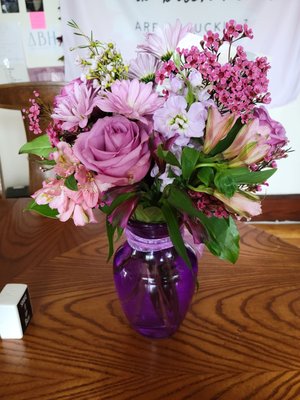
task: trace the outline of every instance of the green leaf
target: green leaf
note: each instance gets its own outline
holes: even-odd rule
[[[51,146],[48,135],[44,134],[46,135],[39,136],[30,142],[28,142],[21,147],[18,154],[22,154],[26,153],[30,154],[34,154],[38,156],[47,158],[48,157],[50,153],[54,152],[56,149]]]
[[[243,184],[259,184],[264,182],[272,176],[277,170],[278,169],[268,169],[260,171],[251,171],[247,168],[246,167],[242,167],[240,168],[230,168],[223,171],[223,173],[232,177],[238,185]]]
[[[214,169],[210,167],[203,167],[199,169],[197,173],[197,178],[207,186],[210,186],[214,179]]]
[[[188,91],[186,96],[186,100],[189,107],[190,106],[194,103],[195,99],[195,97],[192,91],[191,87],[188,87]]]
[[[214,181],[215,185],[219,192],[220,192],[229,198],[232,197],[238,188],[238,186],[236,182],[232,176],[228,174],[222,172],[224,171],[219,171],[216,175]]]
[[[106,217],[106,228],[108,241],[109,249],[108,253],[107,262],[109,261],[112,256],[114,252],[114,235],[116,228],[111,224],[110,223]]]
[[[139,204],[135,210],[133,217],[137,220],[139,221],[151,223],[165,222],[165,221],[164,217],[160,208],[152,206],[143,208],[142,204]]]
[[[78,187],[77,182],[74,176],[74,174],[69,176],[65,179],[64,183],[67,188],[74,191],[78,191]]]
[[[238,118],[235,124],[224,139],[219,142],[211,151],[208,156],[214,156],[219,153],[223,152],[225,150],[231,145],[244,124],[242,123],[240,118]]]
[[[209,250],[220,258],[235,263],[239,254],[239,234],[234,222],[231,217],[227,219],[225,218],[208,217],[204,214],[196,209],[188,195],[182,191],[173,186],[169,191],[168,201],[170,205],[179,210],[186,213],[191,216],[198,218],[206,230],[208,238],[205,243]]]
[[[29,211],[33,211],[39,214],[47,217],[50,218],[56,219],[58,214],[58,210],[56,209],[51,209],[48,204],[43,205],[39,205],[33,200],[31,200],[28,204],[25,210]]]
[[[176,166],[180,168],[181,166],[175,155],[172,152],[163,150],[161,145],[159,145],[157,151],[157,156],[162,159],[167,163],[171,165]]]
[[[237,260],[239,255],[239,233],[234,221],[231,217],[227,218],[205,217],[206,221],[202,222],[209,232],[210,236],[214,236],[214,240],[210,240],[205,243],[207,247],[211,252],[213,254],[221,258],[229,261],[234,264]]]
[[[176,250],[180,256],[184,261],[189,268],[192,268],[191,265],[190,259],[189,259],[185,245],[181,235],[180,228],[177,219],[177,217],[172,208],[168,203],[164,203],[162,207],[162,212],[164,216],[167,223],[167,224],[169,235]]]
[[[132,197],[137,195],[137,193],[135,192],[131,192],[127,193],[124,193],[117,196],[114,200],[109,206],[106,205],[99,207],[105,214],[110,215],[115,209],[117,207],[124,202]]]
[[[196,149],[188,147],[185,147],[182,152],[181,160],[182,174],[184,179],[189,180],[190,177],[194,171],[199,158],[199,153]]]

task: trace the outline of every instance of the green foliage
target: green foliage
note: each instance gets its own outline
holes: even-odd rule
[[[39,136],[30,142],[28,142],[21,147],[18,154],[22,154],[26,153],[30,154],[34,154],[38,156],[47,158],[48,157],[50,153],[54,152],[56,149],[51,146],[48,135],[44,134],[46,135],[43,135]]]
[[[222,259],[224,259],[234,263],[236,262],[239,254],[239,234],[234,222],[231,217],[227,219],[225,218],[221,219],[214,217],[208,217],[196,209],[188,195],[184,192],[175,187],[171,187],[168,193],[168,197],[167,199],[168,203],[176,209],[200,220],[208,235],[208,238],[205,243],[209,250],[215,255]]]
[[[139,204],[136,208],[133,215],[133,218],[139,221],[145,222],[148,223],[152,223],[165,222],[165,220],[162,212],[160,208],[155,206],[145,207],[144,208],[142,204]]]
[[[232,197],[238,188],[238,186],[233,177],[229,174],[223,173],[223,171],[219,171],[216,175],[214,179],[214,182],[216,187],[220,193],[224,194],[228,198]]]
[[[259,184],[264,182],[268,179],[275,173],[277,169],[268,169],[260,171],[251,171],[247,168],[246,167],[243,167],[239,168],[230,168],[223,171],[223,174],[226,175],[231,176],[238,185],[245,184]]]
[[[33,200],[31,200],[27,205],[26,209],[25,210],[29,211],[33,211],[39,214],[47,217],[50,218],[56,219],[58,214],[58,210],[56,209],[51,209],[48,204],[43,205],[39,205]]]
[[[78,187],[77,182],[74,176],[74,174],[69,176],[65,179],[65,181],[64,182],[66,187],[71,190],[76,191],[78,191]]]
[[[203,167],[199,169],[197,173],[197,178],[207,186],[209,186],[213,183],[214,179],[214,169],[210,167]]]
[[[161,145],[159,145],[157,151],[157,156],[163,160],[167,163],[174,166],[180,167],[180,164],[176,157],[172,152],[164,150],[163,149]]]
[[[109,206],[108,205],[104,205],[99,208],[106,214],[109,215],[120,205],[124,202],[133,197],[137,195],[137,193],[135,192],[130,192],[128,193],[124,193],[117,196]]]
[[[112,225],[108,220],[108,218],[106,218],[106,229],[108,241],[109,248],[107,260],[108,262],[112,256],[114,252],[114,235],[117,228]]]
[[[181,161],[182,175],[184,179],[188,181],[194,171],[199,158],[199,151],[193,148],[188,147],[184,147],[183,151],[182,152]]]
[[[180,229],[177,216],[172,207],[166,202],[162,205],[162,212],[164,216],[167,223],[167,224],[169,235],[176,250],[180,256],[184,261],[189,268],[191,268],[191,265],[190,260],[187,253],[185,245],[181,235]]]

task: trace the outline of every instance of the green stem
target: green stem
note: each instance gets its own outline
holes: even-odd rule
[[[196,192],[200,192],[205,193],[211,195],[213,194],[214,190],[211,188],[206,187],[201,185],[197,187],[194,187],[190,185],[188,185],[188,188]]]
[[[218,169],[218,164],[212,163],[199,163],[201,164],[197,164],[195,167],[195,168],[208,167],[212,167]]]

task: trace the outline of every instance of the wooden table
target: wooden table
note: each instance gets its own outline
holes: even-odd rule
[[[128,325],[123,315],[114,289],[111,264],[106,263],[107,247],[103,223],[76,229],[72,223],[63,223],[22,212],[27,200],[0,201],[0,239],[1,253],[0,281],[1,287],[8,282],[25,283],[29,285],[35,315],[22,340],[0,340],[0,400],[61,400],[65,399],[92,400],[118,399],[127,400],[173,400],[194,399],[251,400],[300,399],[300,250],[250,226],[244,225],[241,230],[242,240],[241,256],[236,266],[231,266],[206,253],[201,261],[199,274],[200,288],[194,297],[192,306],[180,330],[170,339],[150,340],[137,335]]]

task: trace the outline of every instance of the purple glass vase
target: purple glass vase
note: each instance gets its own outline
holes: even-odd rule
[[[190,304],[195,288],[198,268],[196,255],[190,246],[186,246],[188,255],[193,269],[190,269],[176,251],[169,237],[166,224],[144,223],[130,220],[125,231],[127,241],[115,252],[114,263],[114,278],[115,284],[123,310],[132,327],[139,333],[150,338],[162,338],[170,336],[176,332],[185,316]]]

